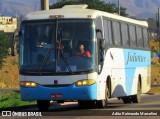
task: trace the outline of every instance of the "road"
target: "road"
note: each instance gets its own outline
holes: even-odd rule
[[[60,105],[53,103],[52,103],[50,107],[49,112],[45,112],[41,114],[44,116],[48,116],[46,115],[55,116],[112,116],[113,114],[118,115],[118,114],[122,114],[122,112],[131,112],[136,114],[136,112],[141,112],[141,111],[146,113],[150,113],[151,115],[155,115],[157,113],[160,117],[160,95],[146,94],[144,95],[142,95],[142,102],[138,104],[134,103],[128,104],[124,104],[122,101],[115,98],[116,99],[110,99],[108,104],[109,105],[102,109],[100,109],[93,107],[80,107],[76,102],[66,103]],[[24,109],[14,110],[16,111],[33,112],[37,112],[38,110],[38,108],[27,108],[29,109]],[[151,113],[152,111],[154,113]]]
[[[97,119],[101,118],[102,119],[106,119],[106,115],[107,117],[107,119],[112,119],[113,117],[119,119],[119,115],[120,116],[124,119],[125,119],[129,116],[131,118],[137,116],[136,119],[143,119],[141,118],[147,119],[152,118],[158,119],[160,115],[160,93],[159,95],[149,94],[144,94],[146,95],[142,95],[142,102],[138,104],[133,103],[129,104],[124,104],[122,101],[115,98],[116,99],[110,99],[107,106],[105,108],[101,109],[93,107],[82,107],[78,106],[77,102],[72,102],[68,103],[68,102],[65,103],[60,105],[56,103],[52,103],[48,112],[38,112],[38,107],[37,109],[35,105],[33,106],[23,107],[12,109],[11,108],[12,115],[14,111],[15,112],[21,114],[25,113],[30,114],[35,112],[36,113],[41,113],[39,114],[43,116],[41,117],[54,118],[66,118],[71,119],[69,118],[80,119]],[[25,117],[26,119],[30,119],[32,117]],[[7,111],[10,111],[10,109],[7,109]],[[17,118],[20,119],[21,117],[21,116]],[[147,118],[146,116],[147,113]],[[1,115],[1,111],[0,114]]]

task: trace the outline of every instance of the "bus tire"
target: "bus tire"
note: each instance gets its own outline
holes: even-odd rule
[[[96,103],[97,108],[103,108],[107,106],[108,100],[110,93],[107,85],[106,83],[105,95],[105,99],[101,100],[97,100]]]
[[[124,104],[131,103],[131,97],[129,96],[124,97],[122,99]]]
[[[95,101],[93,100],[89,100],[87,101],[78,101],[78,105],[80,106],[84,106],[91,107],[95,105]]]
[[[137,88],[137,95],[132,95],[131,98],[132,102],[135,103],[140,103],[141,101],[141,86],[140,81],[138,81]]]
[[[50,104],[50,100],[37,100],[37,105],[39,109],[39,111],[48,111]]]
[[[83,106],[87,104],[86,101],[78,101],[78,104],[79,106]]]

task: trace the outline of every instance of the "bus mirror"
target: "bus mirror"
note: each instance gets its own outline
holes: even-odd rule
[[[101,32],[101,33],[103,32],[99,29],[96,29],[96,33]]]
[[[104,50],[105,48],[105,39],[100,39],[100,46],[101,50]]]
[[[19,41],[20,31],[19,30],[15,30],[14,35],[14,41],[18,41],[17,42]]]
[[[13,34],[12,33],[12,38],[11,51],[11,56],[16,56],[19,52],[19,37],[20,31],[19,30],[15,30]]]
[[[22,32],[20,30],[18,33],[18,36],[21,36],[22,34]]]
[[[100,47],[102,51],[103,50],[105,49],[105,39],[102,39],[103,35],[101,30],[100,29],[96,29],[96,31],[97,37],[100,43]],[[100,33],[100,34],[99,35],[99,33]]]
[[[19,36],[19,32],[14,32],[14,36],[17,36],[15,37]]]

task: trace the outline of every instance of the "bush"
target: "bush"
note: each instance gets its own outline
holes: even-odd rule
[[[9,38],[5,33],[1,32],[0,33],[0,70],[2,68],[4,60],[4,57],[5,59],[8,54],[8,50],[10,46],[10,39]]]
[[[0,97],[0,109],[10,108],[14,107],[23,106],[36,104],[36,102],[34,101],[22,101],[21,98],[19,91],[13,91],[9,90],[11,91],[7,91],[1,94]]]

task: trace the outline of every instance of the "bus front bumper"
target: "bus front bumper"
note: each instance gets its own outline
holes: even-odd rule
[[[72,84],[68,86],[64,87],[58,87],[54,88],[50,87],[46,87],[39,85],[37,87],[33,88],[31,88],[20,86],[20,91],[22,100],[24,101],[41,100],[53,100],[55,101],[62,100],[66,101],[71,100],[96,100],[97,98],[97,85],[96,83],[90,86],[84,86],[78,87],[74,85],[76,84]]]

